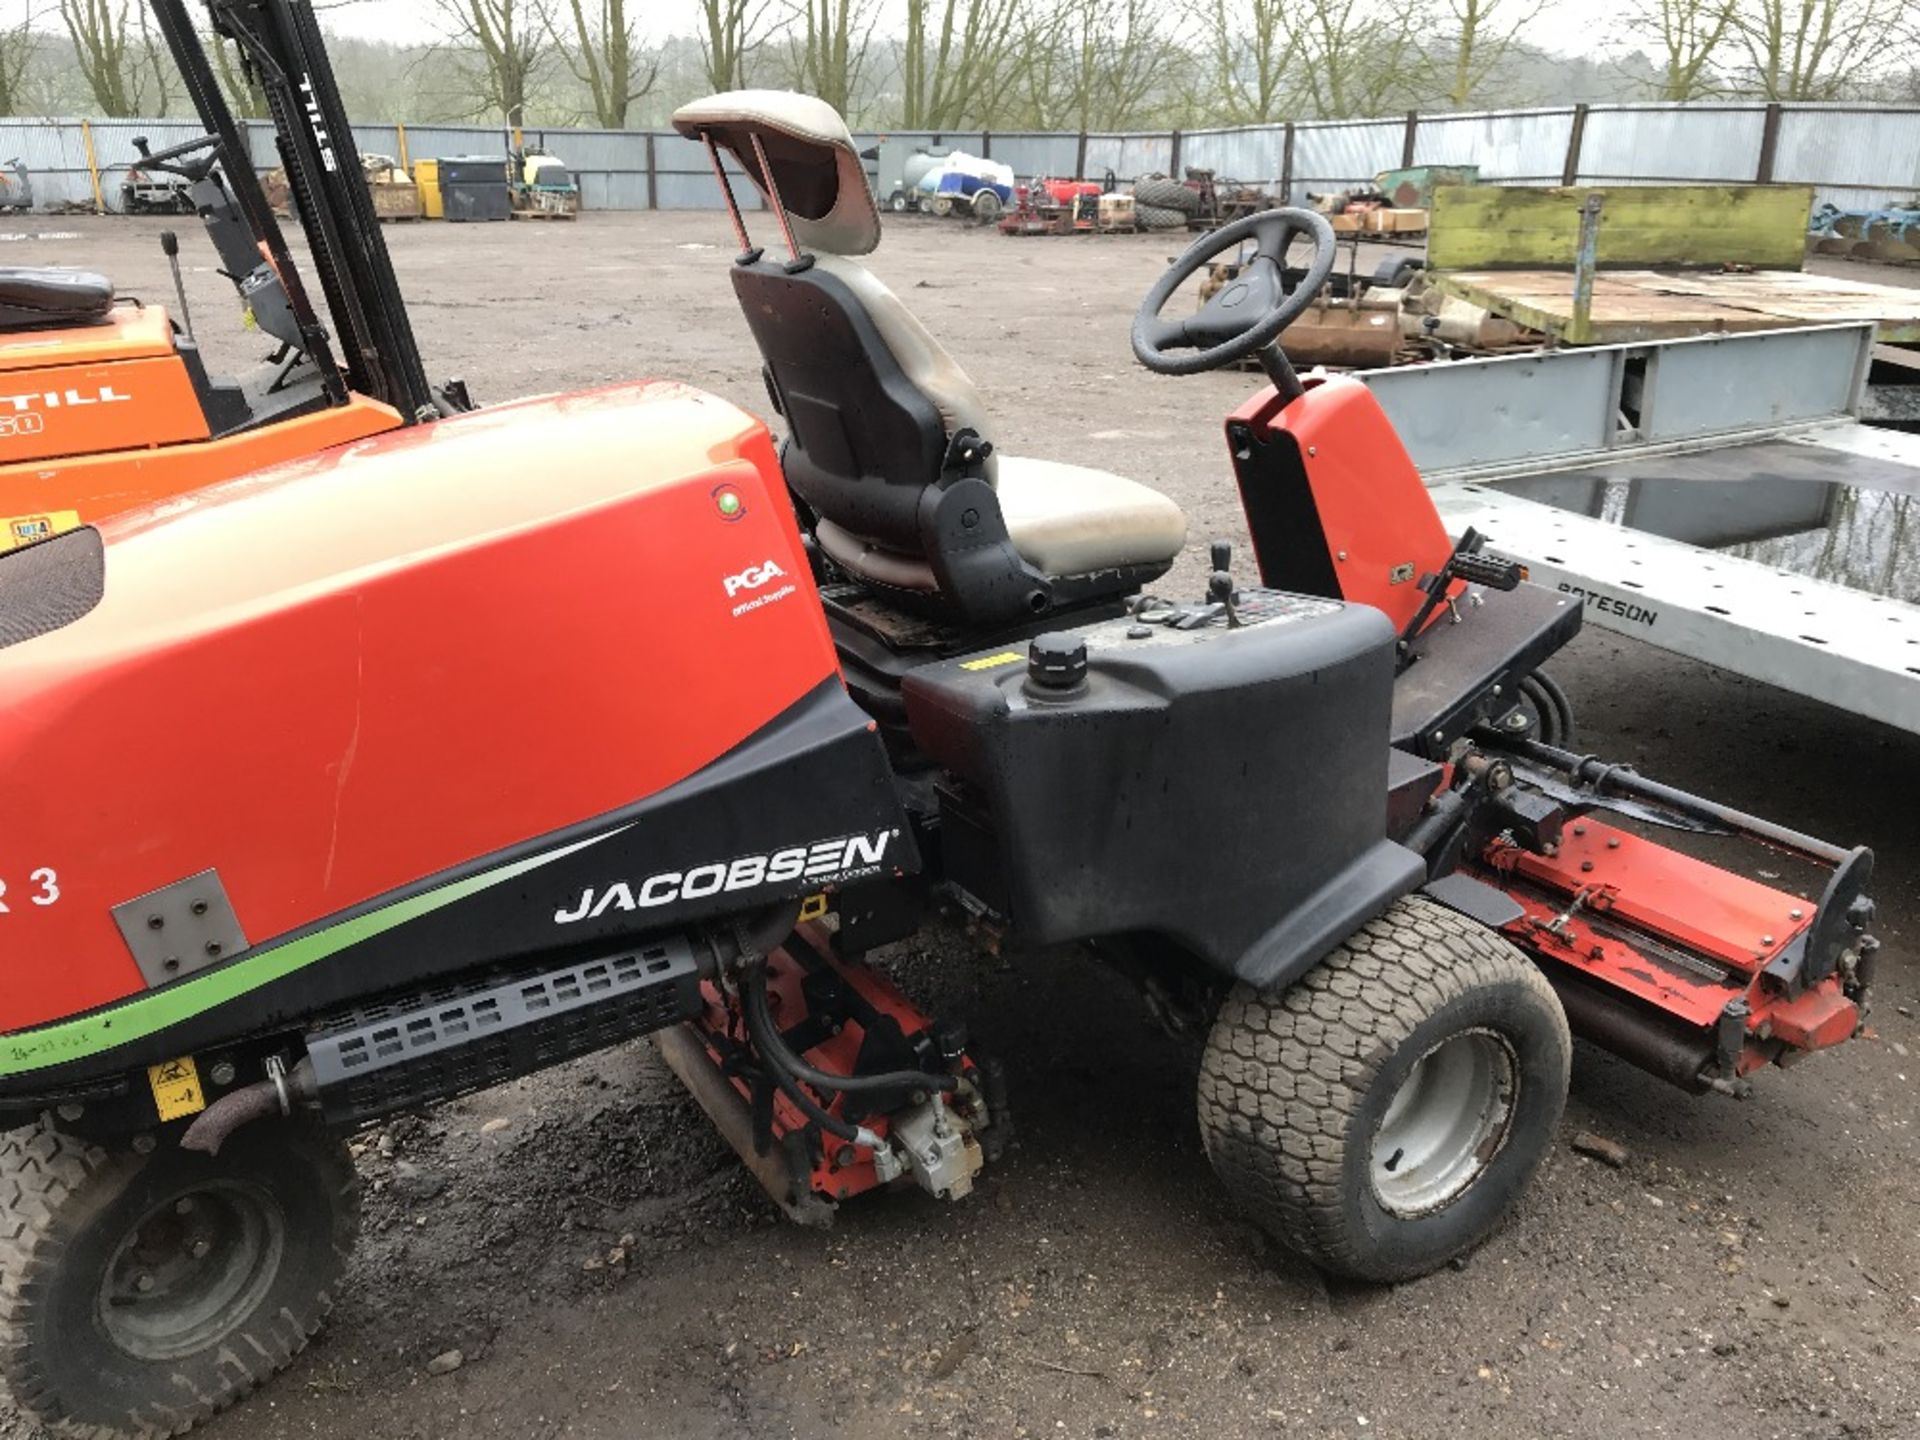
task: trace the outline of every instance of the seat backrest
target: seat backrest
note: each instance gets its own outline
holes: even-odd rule
[[[785,262],[752,248],[737,206],[730,207],[744,252],[733,268],[735,291],[763,357],[770,396],[790,428],[782,460],[789,487],[811,515],[821,550],[848,572],[937,617],[965,623],[998,621],[1047,608],[1047,582],[1021,560],[1008,536],[993,489],[996,472],[984,404],[971,380],[886,286],[851,257],[875,248],[880,220],[863,167],[842,118],[815,98],[776,92],[741,92],[701,100],[675,113],[675,127],[718,152],[727,151],[775,206],[790,247]]]
[[[985,406],[972,382],[885,285],[854,260],[818,255],[810,266],[796,270],[764,258],[734,267],[733,285],[766,366],[770,395],[790,430],[783,461],[789,486],[814,513],[850,534],[910,557],[919,556],[924,491],[943,482],[952,438],[966,430],[986,435]],[[995,462],[990,455],[977,467],[989,484],[993,481]]]

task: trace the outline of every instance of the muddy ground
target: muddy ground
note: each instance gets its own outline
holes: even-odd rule
[[[1592,631],[1554,667],[1578,703],[1586,746],[1805,829],[1878,848],[1883,977],[1871,1036],[1795,1071],[1764,1074],[1750,1101],[1692,1100],[1583,1047],[1562,1142],[1512,1221],[1461,1267],[1394,1289],[1331,1286],[1238,1219],[1206,1167],[1196,1132],[1189,1059],[1152,1026],[1126,988],[1072,955],[976,960],[951,936],[907,950],[898,965],[916,996],[969,1022],[978,1047],[1008,1062],[1021,1143],[961,1205],[890,1195],[849,1206],[827,1233],[787,1227],[641,1044],[364,1136],[368,1232],[330,1328],[288,1375],[206,1432],[210,1437],[841,1437],[1549,1437],[1807,1437],[1891,1440],[1920,1433],[1920,1258],[1915,1079],[1920,1060],[1920,740]],[[873,264],[982,382],[1005,449],[1113,467],[1166,490],[1189,509],[1193,541],[1177,584],[1198,588],[1206,539],[1242,534],[1219,418],[1250,389],[1243,374],[1158,379],[1129,359],[1127,317],[1176,244],[1162,237],[1019,241],[922,220],[895,224]],[[691,380],[764,410],[755,357],[724,272],[732,248],[719,213],[587,217],[576,225],[409,226],[387,232],[433,375],[462,375],[485,401],[647,374]],[[0,262],[90,263],[149,300],[171,291],[153,222],[32,219],[24,229],[74,234],[0,244]],[[214,359],[238,355],[231,293],[188,236],[195,317]],[[1563,1140],[1582,1129],[1613,1137],[1632,1152],[1618,1171],[1573,1153]],[[461,1367],[430,1376],[427,1362],[456,1348]]]

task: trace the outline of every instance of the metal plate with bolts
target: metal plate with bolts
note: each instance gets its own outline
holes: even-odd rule
[[[111,913],[149,988],[169,983],[245,952],[250,946],[216,871],[209,869],[114,907]]]

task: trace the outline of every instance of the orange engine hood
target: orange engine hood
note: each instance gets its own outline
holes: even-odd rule
[[[75,1013],[139,991],[143,980],[109,912],[120,903],[214,866],[255,945],[477,857],[593,818],[661,790],[727,751],[837,671],[767,430],[734,406],[682,385],[652,382],[514,404],[360,441],[103,522],[105,595],[92,611],[59,629],[0,648],[0,879],[14,903],[0,921],[0,1032]],[[40,871],[57,875],[58,902],[34,904]]]

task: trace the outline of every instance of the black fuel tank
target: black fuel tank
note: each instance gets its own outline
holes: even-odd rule
[[[1123,619],[1063,633],[1047,665],[1032,664],[1025,649],[973,654],[913,671],[903,685],[913,740],[959,781],[943,789],[942,871],[1008,919],[1016,941],[1041,945],[1136,931],[1170,936],[1214,966],[1259,984],[1285,980],[1425,876],[1417,856],[1386,839],[1386,797],[1395,636],[1386,617],[1371,608],[1263,590],[1240,595],[1238,629],[1217,618],[1193,630]],[[1073,640],[1086,645],[1085,670],[1077,682]]]

